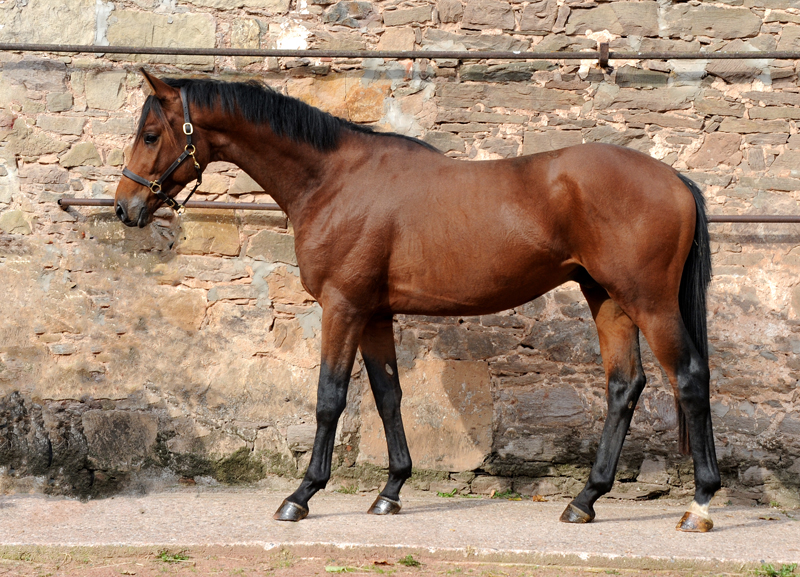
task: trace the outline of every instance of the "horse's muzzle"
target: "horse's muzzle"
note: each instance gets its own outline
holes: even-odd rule
[[[123,201],[117,201],[115,212],[120,221],[127,226],[143,228],[148,222],[148,212],[145,205],[134,201],[129,205]]]

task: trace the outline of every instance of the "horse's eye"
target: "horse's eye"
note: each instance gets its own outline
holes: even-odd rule
[[[156,143],[158,139],[158,136],[153,134],[146,134],[144,137],[144,141],[146,145],[151,145]]]

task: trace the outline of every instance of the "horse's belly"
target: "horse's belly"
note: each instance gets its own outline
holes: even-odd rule
[[[473,262],[461,267],[431,264],[417,271],[406,270],[404,274],[390,279],[389,294],[390,307],[394,313],[437,315],[465,315],[488,314],[515,307],[527,302],[566,282],[575,268],[574,264],[544,259],[535,263],[530,261],[523,267],[510,267],[503,269],[501,263]]]

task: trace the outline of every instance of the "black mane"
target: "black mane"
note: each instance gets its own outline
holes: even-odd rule
[[[286,96],[267,86],[254,80],[246,82],[227,82],[205,79],[169,78],[164,80],[168,85],[178,88],[185,86],[190,105],[205,108],[213,108],[219,104],[226,113],[239,115],[249,122],[256,124],[268,124],[277,135],[286,137],[296,142],[308,144],[321,151],[328,151],[337,148],[344,130],[379,136],[402,138],[438,152],[435,147],[419,139],[395,133],[374,132],[370,127],[353,123],[324,112],[292,97]],[[140,122],[140,132],[147,114],[151,111],[157,115],[161,112],[155,98],[147,98]]]

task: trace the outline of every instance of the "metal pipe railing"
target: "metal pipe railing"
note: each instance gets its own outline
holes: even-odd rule
[[[713,223],[800,223],[800,215],[708,215],[708,222]],[[187,208],[206,209],[260,210],[271,211],[278,211],[282,210],[276,203],[230,202],[212,201],[190,201],[186,203]],[[114,203],[114,199],[90,199],[62,198],[57,201],[60,207],[65,210],[72,206],[105,207],[111,207]]]
[[[601,61],[612,60],[729,60],[762,59],[800,60],[800,51],[711,52],[608,52],[608,43],[600,43],[598,51],[570,52],[503,51],[466,51],[416,50],[407,51],[387,50],[321,50],[317,49],[303,50],[234,48],[182,48],[160,47],[107,46],[17,43],[0,43],[0,51],[117,54],[196,56],[331,58],[364,59],[377,58],[400,59],[446,59],[469,60],[501,59],[512,60],[577,60],[588,59]]]

